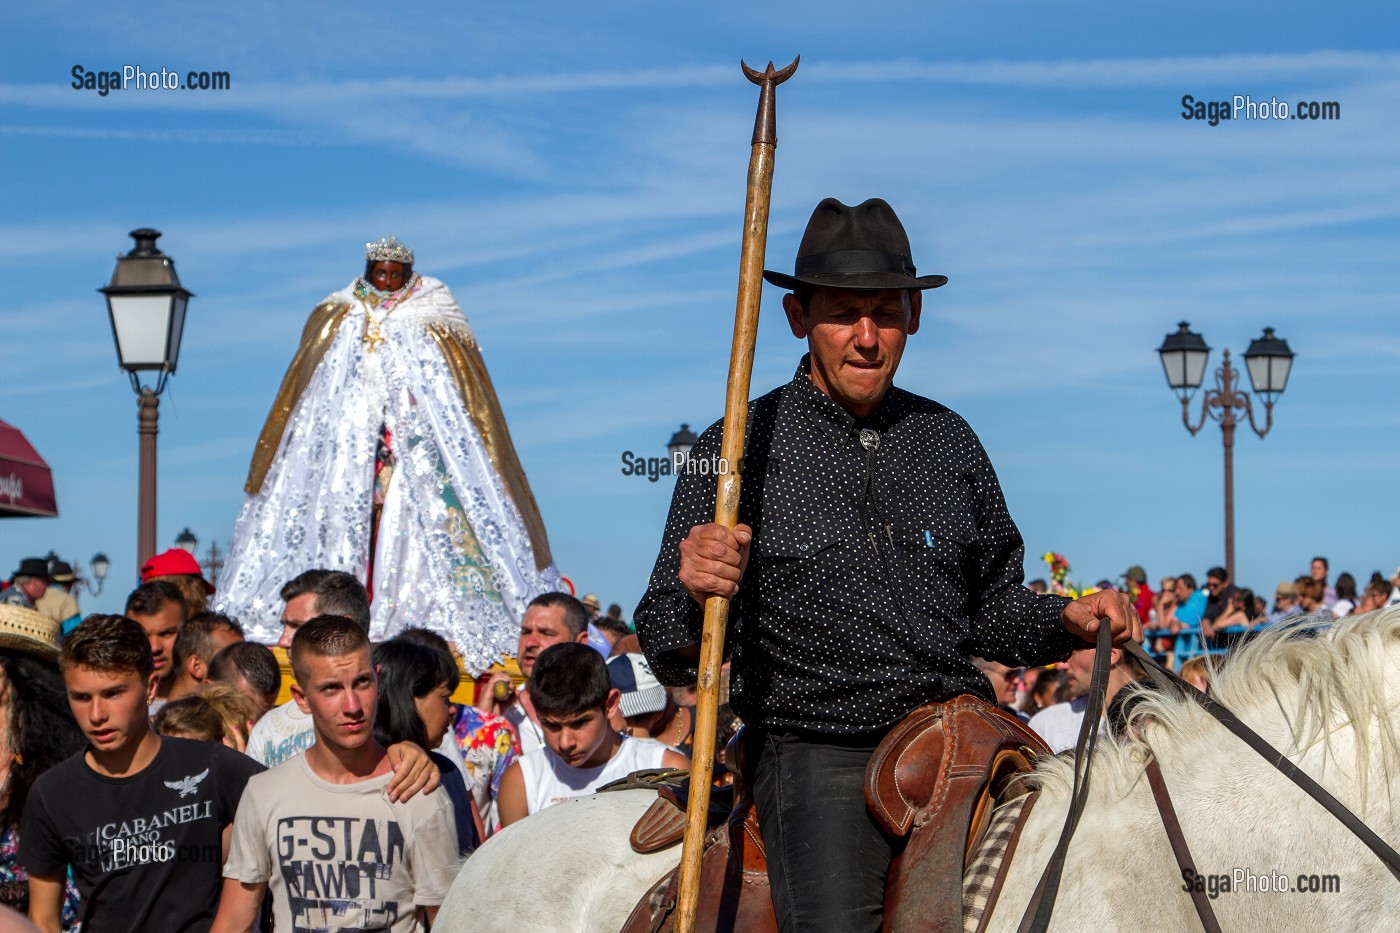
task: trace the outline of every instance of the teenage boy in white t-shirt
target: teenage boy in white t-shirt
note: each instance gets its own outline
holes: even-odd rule
[[[235,818],[232,847],[224,869],[224,889],[213,933],[251,932],[266,892],[271,889],[276,930],[376,930],[410,933],[433,921],[459,866],[457,839],[450,799],[441,793],[391,803],[387,791],[393,775],[385,749],[372,739],[378,684],[366,632],[354,622],[339,616],[320,616],[299,627],[292,643],[293,698],[311,718],[317,738],[305,752],[249,782]]]
[[[603,657],[590,647],[573,641],[550,646],[538,656],[528,685],[546,745],[522,755],[503,775],[498,798],[498,812],[503,827],[565,799],[593,793],[597,788],[634,771],[660,767],[688,769],[689,760],[659,742],[623,736],[610,726],[609,717],[617,712],[620,691],[612,687]]]
[[[282,632],[277,645],[289,651],[296,631],[309,620],[322,615],[342,616],[355,622],[367,633],[370,627],[371,615],[367,590],[351,573],[312,568],[283,585],[280,592],[284,605],[281,617]],[[273,768],[304,752],[316,740],[309,714],[293,699],[269,711],[258,720],[248,738],[246,753],[266,767]],[[389,792],[392,800],[404,799],[418,792],[431,793],[439,784],[439,773],[426,751],[411,743],[399,743],[388,748],[395,776]]]

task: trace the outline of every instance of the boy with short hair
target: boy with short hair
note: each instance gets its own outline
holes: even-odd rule
[[[249,699],[254,705],[258,720],[276,706],[281,686],[280,665],[271,650],[257,642],[240,641],[223,648],[209,661],[209,678],[210,682],[227,684]]]
[[[162,580],[144,583],[129,595],[125,605],[124,615],[138,622],[147,634],[158,684],[157,692],[151,703],[151,714],[156,713],[170,698],[170,692],[176,681],[173,656],[176,640],[188,617],[187,603],[176,584]]]
[[[367,634],[372,623],[367,589],[353,575],[342,571],[316,569],[303,572],[283,586],[282,636],[277,645],[290,650],[296,630],[316,617],[331,615],[351,620]],[[270,769],[304,752],[315,740],[315,731],[308,713],[293,699],[272,708],[259,719],[251,731],[245,752]],[[389,792],[391,800],[410,796],[418,792],[431,793],[439,784],[439,773],[425,751],[410,743],[399,743],[388,749],[396,775]]]
[[[225,647],[245,641],[244,629],[236,620],[220,613],[204,612],[188,620],[180,629],[172,650],[173,682],[167,698],[172,701],[196,692],[211,679],[210,664],[214,656]]]
[[[684,756],[655,741],[620,735],[608,721],[618,710],[621,695],[611,684],[604,659],[588,645],[569,641],[546,648],[537,658],[528,685],[546,745],[522,755],[503,775],[498,800],[498,811],[503,827],[562,800],[592,793],[603,785],[638,770],[662,767],[686,769],[690,763]]]
[[[21,833],[20,862],[30,870],[30,918],[44,933],[58,933],[66,871],[71,867],[80,894],[82,926],[87,933],[159,930],[208,931],[216,911],[227,832],[248,777],[264,769],[247,757],[218,744],[158,736],[149,729],[149,706],[157,684],[148,636],[138,623],[123,616],[90,616],[64,641],[59,660],[72,713],[90,742],[88,748],[40,776],[30,792]]]
[[[372,736],[379,688],[367,634],[356,622],[337,616],[319,616],[298,627],[292,643],[293,698],[312,721],[316,741],[304,752],[249,782],[237,815],[215,932],[252,931],[265,894],[271,889],[276,930],[379,930],[408,933],[433,920],[458,868],[457,838],[451,804],[446,794],[417,795],[406,801],[390,802],[387,792],[393,774],[386,751]]]

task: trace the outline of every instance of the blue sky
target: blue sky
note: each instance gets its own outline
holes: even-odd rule
[[[803,55],[800,71],[779,93],[779,137],[767,266],[789,270],[806,217],[821,197],[885,197],[903,216],[921,273],[947,273],[904,357],[898,382],[966,415],[993,457],[1037,576],[1043,551],[1061,551],[1085,583],[1142,563],[1153,578],[1222,562],[1222,454],[1218,427],[1188,436],[1153,351],[1180,319],[1237,355],[1269,325],[1299,354],[1266,441],[1242,430],[1235,448],[1239,580],[1262,590],[1303,571],[1317,552],[1361,578],[1396,567],[1400,344],[1394,323],[1399,289],[1400,22],[1391,5],[1011,3],[420,4],[389,14],[381,4],[289,5],[253,1],[208,11],[188,3],[12,5],[0,15],[0,274],[8,285],[0,302],[0,417],[22,428],[54,468],[61,518],[0,522],[0,573],[30,554],[113,558],[108,591],[85,609],[116,608],[135,575],[136,402],[118,368],[99,288],[135,226],[158,227],[192,299],[180,364],[161,405],[159,546],[168,547],[182,528],[226,543],[254,440],[309,309],[360,271],[363,242],[393,231],[418,250],[418,269],[450,284],[474,325],[564,574],[632,613],[654,559],[672,486],[620,475],[622,451],[658,456],[681,421],[699,428],[722,415],[754,92],[737,67]],[[74,67],[230,71],[232,90],[94,93],[69,87]],[[1341,120],[1200,122],[1182,119],[1181,97],[1339,101]],[[789,378],[801,351],[767,287],[753,382],[755,395]]]

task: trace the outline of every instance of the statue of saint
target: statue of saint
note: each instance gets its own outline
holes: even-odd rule
[[[414,253],[392,236],[366,245],[366,273],[314,308],[257,443],[215,605],[240,619],[258,641],[277,640],[281,585],[309,568],[350,571],[368,584],[372,598],[372,639],[384,639],[409,626],[428,626],[457,644],[470,670],[482,669],[513,649],[526,604],[538,594],[561,588],[540,517],[471,328],[449,289],[439,280],[413,272]]]

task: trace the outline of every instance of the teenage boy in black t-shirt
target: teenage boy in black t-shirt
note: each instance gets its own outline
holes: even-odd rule
[[[44,933],[59,933],[64,878],[70,865],[79,889],[84,933],[167,931],[207,932],[217,911],[222,865],[236,808],[249,776],[265,769],[258,763],[219,744],[157,736],[149,727],[149,705],[157,684],[149,642],[140,624],[123,616],[91,616],[63,644],[60,661],[70,706],[90,745],[42,775],[31,789],[21,834],[20,860],[30,871],[30,918]]]

